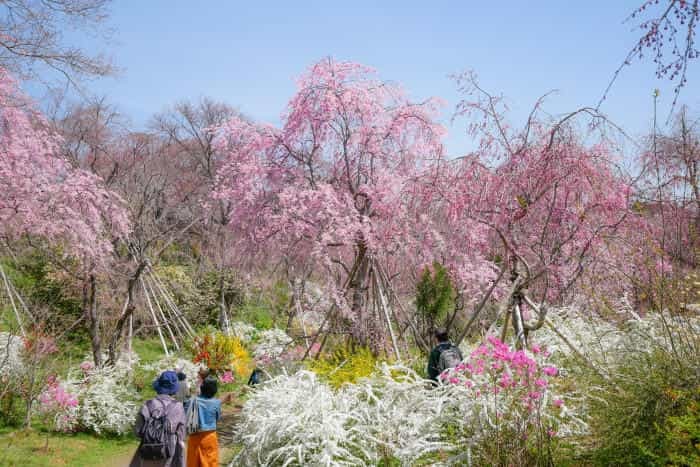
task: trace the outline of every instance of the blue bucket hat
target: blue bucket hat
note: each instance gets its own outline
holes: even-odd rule
[[[175,371],[164,371],[159,377],[158,379],[153,382],[153,387],[157,394],[163,394],[172,395],[177,393],[179,384],[177,375]]]

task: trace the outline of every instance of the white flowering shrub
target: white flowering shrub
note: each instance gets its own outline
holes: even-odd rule
[[[382,364],[376,373],[357,384],[345,384],[337,396],[346,400],[355,407],[352,417],[352,430],[360,434],[366,446],[373,446],[368,457],[374,462],[379,461],[384,454],[388,454],[407,465],[423,456],[442,450],[449,450],[454,448],[452,444],[442,439],[443,410],[451,404],[453,394],[444,388],[433,390],[427,389],[427,382],[413,371],[407,368]]]
[[[262,331],[258,334],[258,340],[254,347],[254,355],[257,360],[275,360],[281,356],[293,342],[293,339],[286,334],[283,330],[276,328]]]
[[[127,385],[123,368],[116,366],[98,369],[83,373],[83,377],[73,380],[74,390],[78,397],[79,403],[78,409],[80,425],[85,429],[100,434],[125,434],[133,427],[137,406],[137,393]]]
[[[248,400],[242,409],[238,426],[239,440],[245,446],[230,466],[289,465],[316,465],[359,466],[368,465],[369,460],[359,432],[351,429],[353,416],[360,416],[353,407],[353,401],[340,397],[327,386],[319,381],[313,372],[301,371],[291,376],[281,375],[269,381]]]
[[[58,431],[91,431],[97,434],[111,434],[124,435],[130,431],[135,421],[137,406],[137,395],[128,384],[123,367],[108,367],[96,369],[91,362],[83,362],[77,370],[72,370],[65,381],[51,380],[39,398],[40,403],[39,412],[52,417],[52,428]]]
[[[194,363],[190,360],[179,357],[175,355],[169,355],[171,356],[166,356],[155,362],[148,364],[144,364],[140,365],[141,369],[153,374],[154,381],[160,373],[167,370],[182,371],[186,376],[186,381],[192,386],[197,381],[200,365]]]
[[[556,368],[533,363],[535,359],[510,351],[504,358],[514,357],[513,377],[522,387],[503,394],[499,402],[494,402],[492,386],[500,381],[491,381],[483,371],[476,375],[468,374],[466,366],[448,375],[449,383],[435,387],[408,368],[383,364],[373,375],[354,384],[345,384],[337,392],[320,382],[314,374],[304,371],[291,375],[282,375],[262,384],[250,397],[242,410],[238,437],[244,448],[230,465],[376,465],[384,460],[408,465],[428,461],[433,465],[439,465],[438,453],[446,457],[446,465],[469,462],[469,458],[480,459],[498,425],[497,416],[502,416],[501,429],[509,428],[504,423],[518,424],[542,416],[550,437],[585,433],[586,423],[568,407],[569,395],[549,383],[556,373]],[[516,410],[522,417],[504,417],[500,411]],[[501,358],[491,358],[488,363],[503,362]],[[529,428],[526,424],[516,428],[524,432]],[[534,387],[539,389],[537,397],[533,397]],[[475,355],[475,362],[481,359],[482,355]]]
[[[236,321],[231,324],[231,331],[235,337],[237,337],[241,342],[245,343],[249,343],[256,337],[258,332],[255,327],[245,322],[240,321]]]
[[[20,373],[23,369],[22,353],[23,349],[23,339],[19,336],[13,335],[7,332],[0,332],[0,381],[2,381]]]
[[[623,309],[624,314],[631,317],[618,326],[607,321],[587,315],[574,308],[566,308],[552,309],[547,315],[559,334],[563,335],[567,342],[547,325],[533,334],[534,342],[544,344],[552,353],[554,359],[571,358],[584,358],[587,362],[605,373],[614,371],[629,354],[650,353],[657,349],[672,351],[669,336],[677,333],[688,332],[700,335],[700,318],[663,315],[654,312],[642,317],[630,309]]]

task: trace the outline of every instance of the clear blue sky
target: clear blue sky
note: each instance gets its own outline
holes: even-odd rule
[[[483,87],[506,95],[512,108],[514,122],[521,123],[536,97],[554,88],[560,92],[549,100],[546,109],[556,115],[584,105],[595,105],[614,72],[638,36],[623,20],[641,0],[545,1],[356,1],[212,1],[116,0],[112,8],[111,24],[116,30],[113,43],[106,49],[116,64],[124,69],[120,77],[91,83],[90,90],[98,95],[106,95],[140,126],[154,113],[181,99],[208,96],[228,102],[255,119],[275,123],[295,89],[294,78],[316,60],[329,55],[342,60],[351,60],[375,67],[383,79],[400,82],[415,100],[435,95],[447,101],[444,120],[450,133],[446,143],[450,155],[463,153],[470,147],[462,125],[449,126],[449,117],[459,98],[449,75],[469,68],[478,72]],[[650,130],[653,88],[661,88],[660,114],[666,117],[672,97],[672,85],[656,79],[651,61],[624,69],[602,110],[634,136]],[[682,100],[700,114],[700,60],[692,64]],[[95,46],[86,41],[80,45],[90,48]]]

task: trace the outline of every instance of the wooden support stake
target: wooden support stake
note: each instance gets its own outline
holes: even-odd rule
[[[3,268],[2,264],[0,264],[0,274],[2,276],[7,293],[9,299],[15,315],[17,320],[18,325],[21,333],[23,337],[26,337],[26,333],[23,324],[22,319],[18,310],[14,299],[14,295],[8,279]]]
[[[395,335],[393,329],[390,316],[388,312],[386,301],[378,279],[376,274],[372,270],[372,277],[374,280],[377,291],[379,295],[380,303],[382,309],[386,320],[392,342],[393,347],[398,361],[401,362],[401,358]]]
[[[155,313],[148,293],[144,284],[143,278],[141,276],[139,279],[141,283],[150,313],[152,317],[153,321],[156,326],[157,331],[166,356],[170,355],[164,338],[162,333],[161,328]]]

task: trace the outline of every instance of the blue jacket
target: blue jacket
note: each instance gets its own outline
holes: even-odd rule
[[[199,431],[209,431],[216,430],[218,421],[221,415],[221,400],[214,398],[205,398],[201,396],[197,396],[198,405]],[[185,410],[187,410],[191,399],[188,399],[185,403]]]

